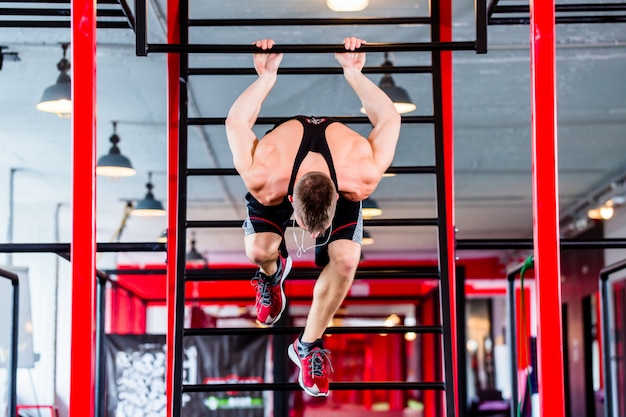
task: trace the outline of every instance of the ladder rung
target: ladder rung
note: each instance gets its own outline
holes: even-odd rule
[[[188,269],[185,273],[185,281],[222,281],[249,280],[254,276],[255,270],[251,269],[222,269],[218,271],[207,268],[201,269]],[[361,271],[357,270],[355,279],[440,279],[440,274],[436,269],[432,271],[416,270],[395,270],[391,269],[385,270],[371,270]],[[306,269],[294,268],[289,275],[289,280],[297,280],[318,279],[320,270],[316,269]]]
[[[379,66],[377,67],[364,67],[361,73],[368,74],[400,73],[403,74],[428,74],[432,73],[432,66],[401,66],[387,67]],[[318,75],[343,74],[343,68],[337,67],[294,67],[290,68],[278,68],[278,74],[283,75]],[[190,68],[187,73],[189,75],[255,75],[258,74],[254,68]]]
[[[364,226],[438,226],[438,218],[402,218],[400,219],[368,219],[363,221]],[[185,223],[187,228],[222,228],[241,227],[243,220],[189,220]]]
[[[224,117],[198,117],[194,118],[188,118],[188,125],[224,125],[226,118]],[[407,124],[430,124],[434,123],[434,116],[428,116],[425,115],[421,116],[402,116],[402,123]],[[365,116],[336,116],[332,118],[344,123],[365,124],[370,124],[369,119]],[[284,120],[284,117],[259,117],[256,121],[255,125],[272,125]]]
[[[454,41],[450,42],[429,42],[407,43],[369,43],[358,49],[363,52],[415,52],[448,51],[475,50],[476,45],[474,41]],[[224,44],[148,44],[147,53],[220,53],[224,54],[237,53],[254,53],[260,51],[255,45]],[[297,44],[287,45],[275,45],[271,50],[278,53],[338,53],[345,52],[345,47],[342,45],[333,45],[311,44],[307,45]]]
[[[254,26],[307,26],[360,25],[404,25],[415,24],[430,25],[431,21],[430,17],[421,16],[419,17],[398,17],[376,18],[363,17],[359,18],[293,18],[289,19],[285,18],[264,19],[260,18],[256,19],[190,19],[188,22],[190,27],[231,27]]]
[[[302,389],[297,383],[258,383],[254,384],[244,383],[234,383],[232,384],[185,384],[182,388],[183,393],[200,392],[216,392],[239,391],[247,392],[254,391],[297,391]],[[445,382],[383,382],[373,381],[371,382],[331,382],[329,386],[330,390],[429,390],[445,390]]]
[[[186,171],[187,176],[216,176],[239,175],[235,168],[191,168]],[[432,166],[414,166],[392,167],[387,169],[386,173],[397,174],[436,174],[436,167],[431,165]]]
[[[242,328],[192,328],[184,329],[184,336],[205,336],[238,335],[289,335],[298,334],[303,331],[303,327],[246,327]],[[395,326],[391,327],[381,326],[355,326],[351,327],[337,326],[326,328],[325,334],[401,334],[408,333],[431,334],[442,334],[444,329],[440,326]]]

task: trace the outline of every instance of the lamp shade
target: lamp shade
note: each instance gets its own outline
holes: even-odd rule
[[[364,219],[370,219],[370,218],[382,215],[383,211],[379,207],[377,203],[374,199],[368,198],[362,202],[362,215]]]
[[[396,85],[390,73],[385,73],[382,77],[379,83],[379,86],[382,91],[386,93],[393,103],[396,110],[399,114],[409,113],[416,109],[416,105],[411,100],[406,90]],[[388,58],[387,52],[385,54],[385,60],[382,65],[382,67],[393,67],[392,63]],[[360,112],[366,113],[365,109],[361,106]]]
[[[38,110],[57,114],[59,117],[66,118],[70,117],[72,110],[71,87],[71,78],[63,71],[59,76],[56,83],[45,89],[40,102],[35,106]]]
[[[163,230],[159,237],[157,239],[157,243],[167,243],[168,236],[167,229]]]
[[[396,86],[390,74],[384,74],[381,79],[380,86],[381,90],[387,94],[394,104],[396,111],[400,114],[408,113],[413,111],[416,109],[416,105],[411,100],[406,90],[400,87]]]
[[[155,199],[153,194],[150,190],[142,200],[138,201],[133,211],[133,215],[144,216],[161,216],[167,214],[161,202]]]
[[[187,262],[204,262],[206,261],[204,257],[201,253],[197,251],[194,244],[192,244],[192,246],[189,251],[188,253],[187,251],[185,258]],[[195,243],[195,241],[192,241],[192,243]]]
[[[116,122],[113,122],[114,132],[110,138],[112,145],[108,154],[104,155],[97,160],[96,173],[99,175],[111,177],[122,177],[134,175],[136,172],[128,158],[121,154],[120,150],[117,144],[120,140],[119,136],[115,133],[116,126]]]
[[[129,159],[119,153],[113,153],[113,147],[109,154],[104,155],[98,159],[96,170],[97,175],[112,177],[120,177],[131,176],[136,173],[135,169],[133,168]]]
[[[147,185],[146,183],[147,192],[145,196],[142,200],[138,201],[132,213],[133,215],[142,216],[161,216],[167,214],[161,202],[156,200],[152,192],[153,186],[151,182],[151,173],[149,173],[149,179]]]

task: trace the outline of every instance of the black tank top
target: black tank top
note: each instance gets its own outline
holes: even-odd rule
[[[296,177],[301,164],[310,151],[321,154],[328,166],[331,179],[338,192],[338,187],[336,175],[332,158],[325,134],[326,128],[337,120],[327,117],[311,117],[299,115],[288,119],[282,120],[274,126],[274,129],[283,123],[290,120],[298,120],[302,125],[304,130],[302,140],[296,156],[288,188],[288,195],[292,195]]]

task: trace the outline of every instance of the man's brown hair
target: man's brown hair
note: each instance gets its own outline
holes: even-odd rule
[[[298,212],[300,218],[307,230],[311,233],[319,232],[321,235],[329,225],[336,209],[337,193],[334,184],[328,175],[320,172],[310,172],[302,176],[294,188],[293,201],[294,210]]]

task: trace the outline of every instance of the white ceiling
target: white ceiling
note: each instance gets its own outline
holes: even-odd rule
[[[454,52],[455,132],[455,201],[458,238],[532,238],[529,48],[529,26],[489,26],[489,53],[481,56],[470,52]],[[5,61],[0,76],[0,179],[7,203],[10,168],[19,168],[15,176],[13,235],[14,242],[54,242],[55,223],[60,228],[60,241],[69,242],[71,226],[72,143],[71,121],[37,111],[35,106],[45,88],[57,80],[56,64],[62,55],[61,42],[70,42],[70,29],[0,28],[0,44],[19,54],[20,62]],[[563,213],[625,170],[624,136],[626,121],[626,27],[622,24],[576,24],[557,27],[557,63],[560,202]],[[166,55],[135,56],[134,33],[129,29],[99,29],[97,33],[97,85],[98,157],[108,151],[113,121],[117,121],[121,152],[130,158],[139,175],[114,181],[97,178],[97,240],[103,243],[113,239],[122,219],[126,200],[143,198],[148,172],[153,172],[154,195],[166,203]],[[258,38],[271,37],[281,44],[339,44],[345,35],[357,35],[373,42],[425,42],[428,31],[422,27],[347,27],[285,26],[261,28],[191,28],[190,41],[200,43],[248,44]],[[340,75],[283,75],[263,108],[261,116],[280,117],[297,114],[358,116],[359,101]],[[190,9],[193,18],[259,18],[336,17],[321,0],[241,0],[216,2],[192,1]],[[245,217],[243,184],[237,176],[214,178],[192,177],[189,181],[189,220],[233,220]],[[400,175],[384,179],[373,195],[384,210],[384,218],[435,217],[433,176]],[[190,116],[224,117],[235,98],[254,79],[250,76],[194,76],[189,81]],[[373,227],[368,229],[377,243],[364,249],[364,257],[418,257],[432,254],[436,244],[434,227]],[[189,167],[233,167],[223,128],[219,126],[189,127]],[[428,125],[404,125],[393,166],[433,164],[433,131]],[[214,261],[244,261],[240,228],[197,230],[198,249]],[[368,9],[350,16],[390,17],[427,15],[425,1],[371,0]],[[430,75],[394,74],[395,83],[407,89],[419,108],[413,115],[430,114],[433,108]],[[124,242],[154,241],[166,226],[165,218],[129,218],[120,240]],[[454,40],[474,40],[473,0],[454,0]],[[229,55],[209,54],[190,56],[191,67],[251,67],[250,54]],[[149,43],[164,43],[165,0],[150,1]],[[287,54],[282,66],[336,66],[331,54]],[[422,65],[431,62],[428,53],[393,53],[395,65]],[[132,253],[122,259],[129,262],[149,262],[156,259]],[[368,54],[368,65],[377,66],[383,62],[382,54]],[[8,203],[0,204],[0,218],[8,220]],[[8,222],[0,222],[0,236],[6,236]],[[54,210],[62,203],[57,223]],[[365,133],[366,125],[352,126]],[[260,136],[267,126],[257,128]],[[381,75],[370,76],[377,82]]]

